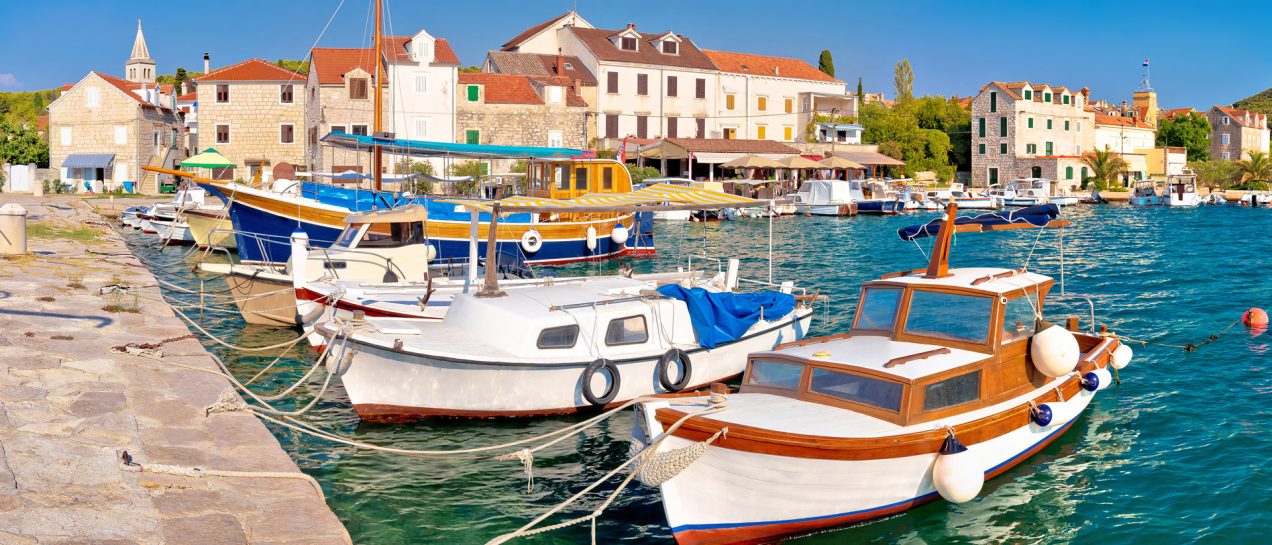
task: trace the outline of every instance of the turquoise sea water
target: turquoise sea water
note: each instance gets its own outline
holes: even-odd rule
[[[979,499],[960,505],[937,502],[884,520],[801,538],[797,543],[1272,543],[1272,472],[1267,461],[1272,448],[1272,333],[1257,337],[1240,325],[1196,352],[1154,346],[1137,347],[1134,362],[1121,373],[1122,385],[1100,393],[1085,416],[1060,440],[987,485]],[[1272,229],[1272,211],[1208,206],[1194,210],[1139,209],[1122,206],[1078,206],[1063,212],[1075,225],[1065,230],[1065,289],[1095,296],[1097,321],[1124,335],[1172,344],[1196,342],[1234,322],[1248,306],[1272,307],[1267,238]],[[399,545],[437,542],[477,545],[517,527],[581,489],[626,458],[631,416],[624,414],[535,458],[535,490],[527,493],[525,476],[518,462],[425,460],[356,450],[278,429],[272,429],[299,466],[323,483],[330,505],[360,545]],[[892,217],[820,218],[793,217],[774,220],[774,280],[795,279],[832,297],[828,316],[819,311],[814,335],[846,330],[861,281],[926,264],[921,249],[894,236],[897,228],[936,217],[925,213]],[[307,417],[318,426],[368,442],[405,448],[462,448],[497,443],[538,434],[578,420],[572,417],[520,420],[446,420],[408,426],[360,424],[338,387]],[[667,270],[690,253],[742,257],[744,277],[767,278],[767,219],[704,224],[658,222],[659,257],[632,261],[638,271]],[[1027,231],[959,236],[953,252],[952,266],[1021,266],[1032,250],[1029,269],[1059,278],[1058,231]],[[598,543],[671,543],[656,491],[634,485],[599,519]],[[206,312],[203,317],[214,331],[241,345],[266,345],[295,336],[293,331],[244,325],[235,313]],[[139,255],[155,261],[160,277],[193,287],[199,282],[178,259],[179,247],[157,253],[138,235],[132,238]],[[270,392],[297,379],[315,356],[307,352],[288,359],[257,385]],[[588,543],[591,529],[581,525],[513,543]],[[242,357],[210,345],[244,378],[254,374],[273,357]],[[1085,315],[1085,303],[1051,302],[1048,316]],[[617,262],[556,268],[558,275],[613,271]],[[568,515],[580,516],[602,499],[596,496]],[[302,403],[319,387],[317,382],[300,394]]]

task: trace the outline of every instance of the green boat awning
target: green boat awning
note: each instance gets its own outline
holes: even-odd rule
[[[207,148],[206,150],[181,162],[179,165],[185,168],[226,168],[238,166],[212,148]]]

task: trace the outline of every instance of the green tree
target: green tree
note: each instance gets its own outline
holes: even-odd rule
[[[478,66],[472,66],[462,67],[457,68],[459,73],[479,73],[483,70]]]
[[[820,53],[819,62],[819,70],[829,76],[834,77],[835,75],[835,70],[832,55],[829,50],[824,50]]]
[[[661,172],[656,168],[647,166],[645,167],[638,167],[634,165],[627,165],[630,179],[632,184],[638,184],[649,178],[656,178],[661,176]]]
[[[1247,158],[1234,162],[1240,176],[1239,181],[1247,183],[1272,179],[1272,160],[1267,153],[1256,151],[1248,152]]]
[[[1209,158],[1209,152],[1211,128],[1209,123],[1205,116],[1196,112],[1173,119],[1160,119],[1156,139],[1157,146],[1170,146],[1186,148],[1188,161],[1204,161]]]
[[[455,192],[461,195],[465,195],[473,193],[479,185],[482,178],[487,174],[485,164],[479,161],[473,160],[453,164],[448,167],[448,175],[456,177],[470,177],[473,179],[467,181],[455,182]]]
[[[1248,110],[1265,114],[1272,115],[1272,87],[1259,93],[1233,103],[1233,107],[1239,109]]]
[[[184,84],[188,79],[188,75],[184,67],[178,67],[175,73],[173,80],[174,89],[179,93],[184,91]]]
[[[1237,177],[1239,169],[1236,164],[1230,161],[1215,160],[1188,161],[1188,166],[1197,176],[1200,183],[1212,191],[1229,188]]]
[[[959,171],[971,171],[971,116],[969,112],[958,105],[956,101],[940,96],[929,95],[898,105],[897,108],[911,111],[920,128],[938,130],[944,133],[950,142],[948,161]]]
[[[395,174],[419,174],[429,176],[435,176],[435,170],[431,162],[425,161],[416,161],[404,160],[397,163],[394,168]],[[428,194],[433,192],[433,182],[429,179],[414,179],[403,182],[403,190],[410,191],[417,194]]]
[[[296,60],[280,59],[274,64],[285,69],[307,75],[310,63],[306,60]]]
[[[863,79],[859,76],[856,94],[858,108],[859,107],[864,104]]]
[[[904,161],[908,172],[927,170],[935,171],[943,179],[951,179],[956,167],[950,162],[953,151],[951,138],[945,131],[943,121],[925,121],[929,126],[921,126],[915,112],[915,104],[905,103],[891,109],[877,103],[863,105],[860,120],[863,130],[863,141],[879,145],[879,152]],[[937,97],[936,102],[944,100]]]
[[[894,85],[896,93],[896,101],[904,101],[913,98],[913,93],[914,73],[908,59],[904,59],[897,63],[894,70]]]
[[[48,142],[40,137],[33,127],[25,127],[9,121],[0,121],[0,163],[25,164],[33,163],[42,168],[47,168],[49,161],[49,149]]]
[[[1083,161],[1091,170],[1090,178],[1096,182],[1096,189],[1113,187],[1119,176],[1125,176],[1129,169],[1127,162],[1108,148],[1097,150],[1083,156]]]

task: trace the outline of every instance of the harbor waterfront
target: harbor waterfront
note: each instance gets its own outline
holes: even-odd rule
[[[1265,426],[1270,412],[1263,400],[1272,390],[1268,371],[1270,339],[1238,325],[1194,353],[1171,347],[1133,344],[1136,361],[1065,435],[1016,468],[989,482],[977,499],[957,506],[940,501],[879,521],[802,538],[799,543],[989,542],[1080,543],[1255,543],[1272,538],[1272,504],[1263,496],[1272,485],[1262,454],[1272,445]],[[1185,210],[1110,205],[1065,208],[1064,291],[1094,296],[1098,321],[1129,337],[1172,345],[1195,344],[1231,325],[1246,308],[1272,302],[1272,287],[1264,279],[1262,248],[1242,241],[1261,240],[1272,226],[1268,210],[1216,205]],[[625,412],[581,436],[535,455],[531,492],[523,466],[515,461],[421,459],[354,449],[275,427],[270,429],[298,466],[322,484],[330,506],[359,544],[483,543],[516,528],[565,499],[627,459],[632,417]],[[891,271],[923,266],[928,246],[897,241],[896,229],[937,217],[933,212],[894,216],[845,218],[795,217],[774,219],[774,277],[796,276],[834,301],[827,309],[819,303],[812,335],[847,330],[860,283]],[[420,449],[466,448],[531,437],[580,421],[582,417],[471,421],[433,420],[402,427],[360,423],[338,386],[304,417],[319,428],[379,445]],[[765,278],[768,264],[763,245],[736,243],[768,237],[768,219],[708,223],[666,222],[658,224],[658,256],[628,261],[638,272],[671,269],[691,255],[741,255],[744,276]],[[1060,279],[1059,230],[955,237],[955,266],[1001,264],[1007,256],[1029,256],[1028,269]],[[597,521],[597,543],[667,543],[671,539],[655,489],[632,487]],[[129,232],[125,239],[160,279],[191,289],[210,279],[189,273],[192,255],[180,247],[158,248],[151,237]],[[234,344],[260,346],[295,338],[296,331],[244,324],[237,313],[207,310],[199,323]],[[314,361],[313,353],[295,353],[264,374],[252,387],[271,392],[295,382]],[[222,356],[241,380],[257,375],[277,354],[244,356],[204,341],[208,349]],[[588,543],[591,530],[587,523],[515,541],[519,543]],[[1043,313],[1053,321],[1086,314],[1085,302],[1051,300]],[[614,272],[621,263],[611,261],[542,270],[558,276]],[[598,494],[566,514],[580,516],[603,499]],[[319,390],[314,383],[294,396],[302,403]],[[191,303],[188,293],[167,292],[171,300]]]

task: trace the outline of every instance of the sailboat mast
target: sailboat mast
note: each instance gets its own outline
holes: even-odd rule
[[[374,75],[373,104],[374,108],[372,137],[377,139],[383,130],[383,121],[382,116],[383,112],[382,73],[383,40],[382,23],[382,0],[375,0],[375,7],[374,56],[375,62]],[[377,193],[382,190],[382,147],[377,141],[373,146],[373,158],[372,165],[373,171],[374,189]]]

